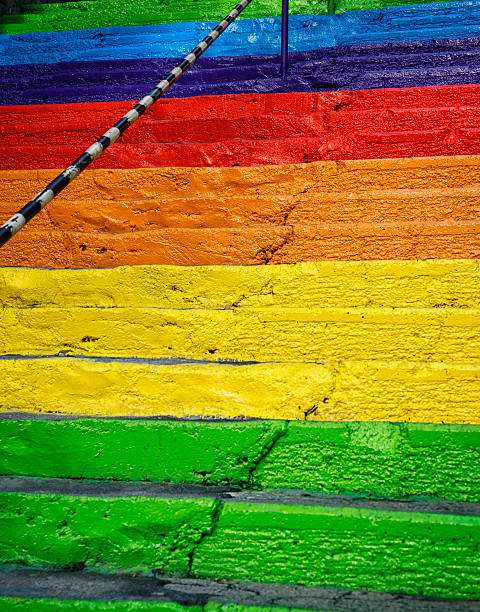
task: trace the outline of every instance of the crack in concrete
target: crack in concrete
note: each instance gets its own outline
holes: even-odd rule
[[[266,246],[260,249],[255,253],[255,257],[260,259],[259,263],[265,265],[269,264],[272,260],[275,254],[283,248],[294,239],[294,230],[293,226],[285,226],[288,230],[287,234],[282,238],[279,244],[275,246],[271,245],[270,246]]]
[[[329,404],[336,390],[338,382],[338,378],[340,373],[339,368],[337,364],[333,363],[328,369],[331,376],[331,381],[328,390],[324,391],[324,396],[322,400],[322,404]],[[309,409],[303,410],[304,416],[304,420],[306,421],[310,420],[309,417],[317,415],[317,410],[321,407],[317,404],[313,404]]]
[[[280,439],[286,436],[288,428],[289,421],[285,421],[282,425],[282,427],[276,430],[272,439],[269,443],[264,446],[263,451],[259,455],[254,464],[249,471],[247,479],[247,486],[252,487],[255,474],[258,470],[261,464],[272,454]]]
[[[253,477],[261,464],[272,452],[280,439],[286,435],[288,426],[288,421],[274,431],[272,439],[265,445],[259,455],[253,459],[253,464],[249,469],[245,482],[235,483],[226,483],[234,486],[239,484],[243,485],[252,486]],[[211,519],[211,527],[201,535],[200,539],[188,554],[188,564],[187,577],[195,577],[193,570],[193,566],[195,559],[195,555],[205,539],[215,535],[224,507],[226,501],[217,498],[214,503]],[[228,492],[223,495],[227,498],[231,496]]]
[[[187,577],[195,577],[193,573],[193,567],[195,554],[202,544],[205,539],[214,535],[217,530],[218,524],[224,507],[224,503],[221,499],[216,499],[213,504],[213,508],[211,518],[211,525],[209,529],[202,533],[198,541],[187,555],[188,559]],[[160,570],[154,570],[153,572],[154,576]]]

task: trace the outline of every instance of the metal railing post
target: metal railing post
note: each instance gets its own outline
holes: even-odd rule
[[[231,12],[186,56],[164,79],[125,115],[108,130],[65,170],[60,174],[19,211],[0,227],[0,248],[22,228],[82,172],[108,147],[112,144],[182,76],[253,0],[241,0]]]
[[[289,0],[282,0],[282,8],[281,31],[281,77],[286,79],[288,71],[288,29],[289,7]]]

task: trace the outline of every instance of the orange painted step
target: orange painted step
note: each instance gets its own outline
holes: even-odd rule
[[[139,264],[179,264],[183,265],[289,263],[297,261],[331,259],[392,259],[475,258],[480,256],[480,156],[323,162],[303,165],[237,168],[90,170],[85,172],[8,244],[0,252],[0,265],[17,265],[59,267],[108,267]],[[57,171],[21,171],[0,172],[0,212],[5,219],[52,178]]]

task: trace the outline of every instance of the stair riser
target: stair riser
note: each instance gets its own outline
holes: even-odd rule
[[[354,363],[317,364],[295,363],[236,366],[215,364],[157,365],[139,362],[119,363],[108,359],[104,362],[75,359],[0,359],[3,387],[1,410],[103,416],[148,416],[238,418],[244,417],[301,420],[336,421],[392,421],[401,422],[479,424],[480,376],[478,364],[438,364],[366,361]]]

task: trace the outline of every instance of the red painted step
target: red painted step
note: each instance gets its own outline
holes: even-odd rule
[[[355,159],[474,154],[480,153],[480,85],[469,85],[347,92],[231,95],[162,100],[94,163],[91,167],[116,168],[170,166],[218,166],[279,164],[341,159]],[[5,169],[61,168],[68,165],[133,105],[130,101],[76,104],[2,107],[6,112],[0,112],[0,167]]]

